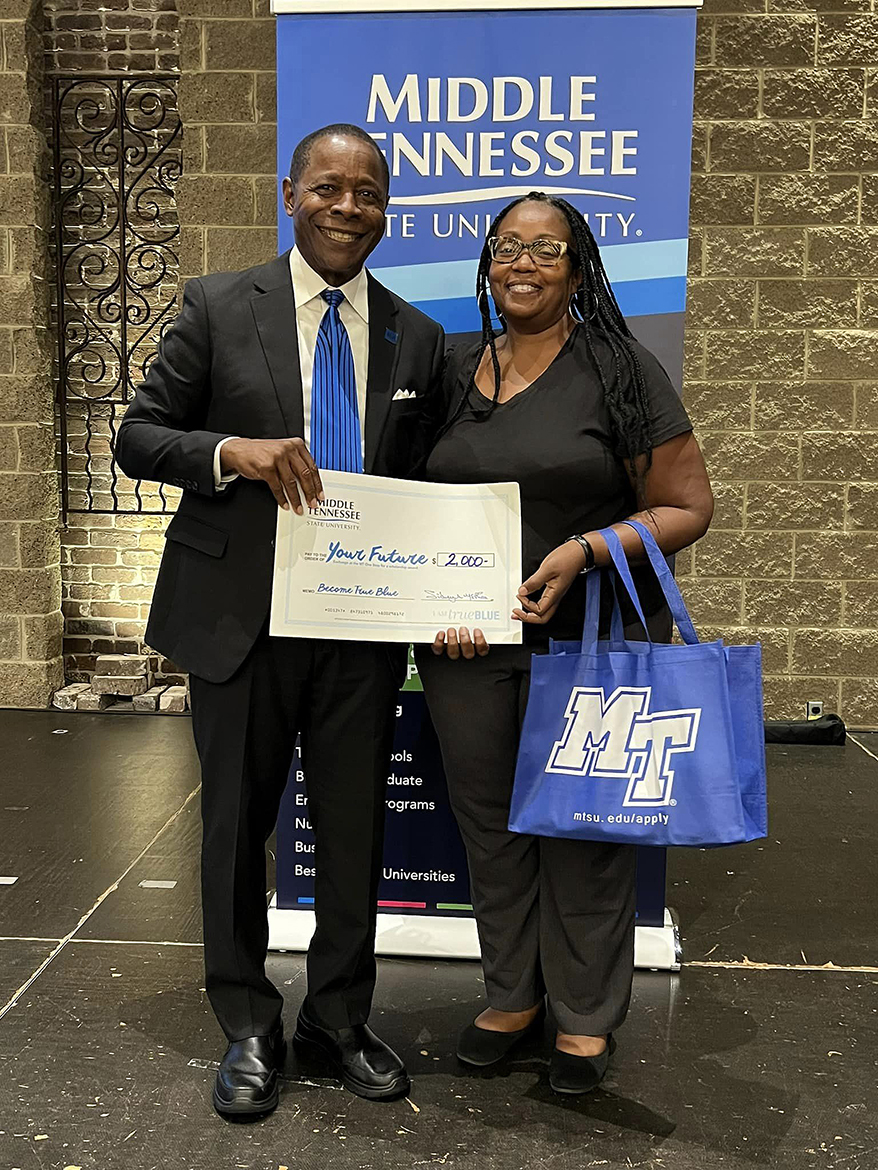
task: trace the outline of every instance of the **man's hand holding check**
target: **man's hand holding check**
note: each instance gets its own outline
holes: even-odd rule
[[[303,514],[302,497],[310,508],[315,508],[324,498],[320,473],[304,441],[300,438],[261,440],[235,438],[224,443],[220,455],[220,463],[223,474],[237,474],[249,479],[262,480],[268,484],[279,506],[286,511],[291,506],[298,516]]]

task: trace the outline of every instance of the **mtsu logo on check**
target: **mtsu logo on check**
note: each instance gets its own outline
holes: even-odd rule
[[[622,804],[626,806],[657,807],[670,805],[674,778],[673,762],[676,754],[695,750],[702,709],[650,712],[651,687],[619,687],[607,698],[603,688],[574,687],[565,712],[567,723],[562,737],[555,743],[545,768],[545,772],[627,781],[627,790]]]

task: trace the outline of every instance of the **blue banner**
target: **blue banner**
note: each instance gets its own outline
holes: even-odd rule
[[[370,259],[369,268],[384,284],[443,324],[450,334],[481,330],[474,294],[477,261],[491,220],[512,198],[536,189],[564,197],[583,213],[597,240],[616,295],[635,335],[657,355],[678,385],[681,381],[686,280],[696,15],[693,9],[639,9],[283,15],[277,21],[278,171],[287,175],[295,145],[310,132],[329,123],[352,122],[371,132],[388,161],[392,180],[385,237]],[[438,752],[421,693],[400,696],[397,741],[388,790],[388,830],[381,909],[435,915],[467,912],[469,901],[463,851],[449,807]],[[295,766],[279,820],[278,902],[281,907],[311,907],[313,859],[303,776]],[[639,854],[638,922],[661,926],[664,912],[664,851],[644,849]],[[292,224],[278,195],[279,252],[293,244]]]
[[[386,827],[383,869],[378,898],[379,912],[438,917],[472,915],[466,856],[450,804],[437,740],[411,655],[407,682],[399,697],[395,740],[386,796]],[[309,911],[314,905],[314,837],[308,814],[308,799],[298,744],[295,760],[280,808],[277,832],[277,908]],[[637,920],[640,925],[661,926],[664,920],[665,850],[641,847],[638,851],[637,898]]]
[[[477,258],[491,220],[508,201],[533,189],[556,193],[580,208],[594,232],[621,307],[638,335],[678,374],[681,362],[687,250],[695,28],[694,10],[660,9],[634,10],[408,13],[279,16],[278,21],[278,173],[287,174],[296,143],[314,128],[334,122],[354,122],[372,133],[392,171],[386,236],[371,258],[370,268],[383,283],[442,323],[450,334],[481,330],[473,293]],[[292,245],[292,224],[279,202],[279,248]],[[659,318],[654,327],[637,328],[641,318]]]
[[[472,913],[465,851],[450,807],[438,743],[413,666],[411,689],[400,693],[397,709],[397,727],[386,796],[386,824],[384,862],[378,905],[381,912],[440,916]],[[308,815],[305,781],[298,755],[283,801],[278,824],[277,904],[280,909],[309,909],[313,907],[314,839]]]

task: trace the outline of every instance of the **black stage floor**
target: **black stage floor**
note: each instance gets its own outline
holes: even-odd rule
[[[279,1110],[264,1120],[232,1125],[213,1114],[208,1095],[224,1042],[203,993],[197,891],[199,824],[196,765],[187,718],[0,711],[2,758],[0,880],[0,924],[0,1170],[160,1170],[348,1170],[444,1166],[467,1170],[703,1170],[772,1167],[878,1170],[878,949],[875,835],[878,824],[878,736],[858,735],[843,748],[770,748],[771,837],[738,849],[675,852],[668,900],[683,925],[685,967],[679,975],[640,973],[614,1063],[601,1091],[571,1102],[555,1098],[546,1085],[547,1042],[527,1049],[499,1075],[467,1074],[452,1056],[456,1032],[476,1012],[482,991],[477,963],[383,960],[373,1023],[406,1058],[414,1079],[410,1099],[387,1105],[368,1104],[342,1091],[320,1068],[288,1063]],[[305,978],[300,956],[272,956],[271,977],[288,991],[287,1021],[292,1024]],[[141,887],[142,882],[177,882],[173,888]]]

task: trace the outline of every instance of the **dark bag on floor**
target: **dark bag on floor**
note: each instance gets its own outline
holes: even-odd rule
[[[838,714],[826,714],[818,719],[789,721],[765,721],[765,742],[773,744],[806,745],[843,745],[846,740],[846,726]]]

